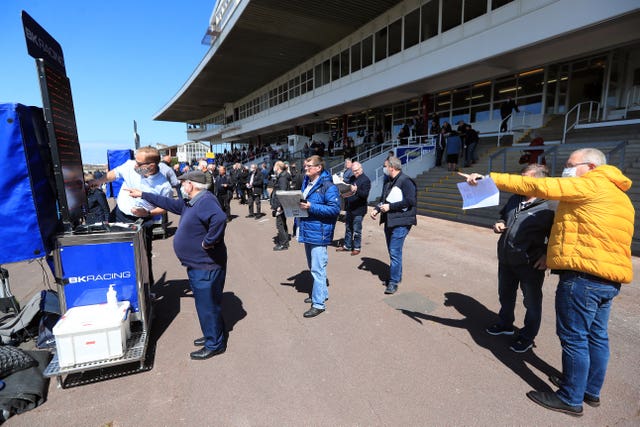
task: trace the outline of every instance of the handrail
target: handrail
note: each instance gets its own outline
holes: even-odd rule
[[[421,159],[425,154],[423,148],[432,144],[428,142],[420,145],[406,152],[406,153],[399,157],[401,161],[406,158],[406,162],[405,165],[414,160]],[[373,182],[377,182],[381,178],[383,177],[382,169],[384,168],[384,165],[375,168],[375,177]],[[433,150],[428,153],[435,155]],[[413,154],[419,154],[414,157]]]
[[[640,105],[640,86],[632,86],[627,92],[627,94],[623,118],[627,119],[627,114],[630,106],[635,105]]]
[[[499,121],[497,135],[497,146],[500,146],[501,141],[502,137],[508,134],[513,134],[514,126],[514,118],[521,124],[523,128],[526,127],[526,118],[529,113],[526,111],[520,111],[522,112],[513,113],[508,116],[503,120],[502,119]],[[506,120],[507,122],[507,131],[503,132],[501,131],[502,123]]]
[[[493,172],[493,163],[502,155],[502,172],[507,171],[507,154],[516,151],[532,150],[532,149],[544,151],[544,156],[547,161],[547,165],[550,171],[550,176],[556,176],[556,171],[558,168],[558,159],[561,153],[559,152],[563,145],[556,145],[544,146],[527,146],[505,147],[489,156],[488,169],[487,173]],[[573,149],[590,148],[597,148],[604,152],[607,159],[607,163],[611,164],[612,157],[619,152],[621,158],[616,162],[619,169],[623,170],[625,163],[626,145],[627,141],[618,141],[616,142],[601,142],[571,143],[570,146]],[[543,156],[539,156],[538,161],[540,162]]]
[[[589,110],[587,120],[589,124],[592,120],[592,116],[595,105],[595,121],[599,120],[600,110],[600,103],[595,101],[585,101],[587,102],[578,103],[573,107],[565,114],[565,118],[563,131],[562,144],[566,143],[566,134],[577,125],[581,122],[581,116],[583,105],[589,105]],[[576,117],[575,122],[569,125],[569,115],[576,109]]]

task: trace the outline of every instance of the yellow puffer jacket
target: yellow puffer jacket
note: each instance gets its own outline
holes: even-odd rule
[[[616,282],[627,283],[631,282],[633,275],[631,259],[631,243],[634,230],[634,208],[629,198],[625,193],[631,186],[631,182],[616,166],[602,165],[579,177],[569,178],[538,178],[499,173],[490,173],[498,189],[519,194],[559,201],[550,235],[547,254],[547,264],[550,269],[579,271]]]

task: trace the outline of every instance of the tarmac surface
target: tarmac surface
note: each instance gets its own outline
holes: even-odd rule
[[[230,258],[222,307],[230,336],[226,353],[204,361],[189,360],[193,339],[201,336],[185,270],[174,256],[171,238],[154,241],[154,271],[157,282],[154,291],[160,297],[153,307],[151,370],[60,390],[52,378],[44,405],[8,420],[6,426],[494,426],[640,426],[640,313],[640,259],[633,259],[636,282],[623,286],[613,305],[609,326],[611,357],[599,409],[584,405],[584,417],[576,418],[539,407],[524,396],[530,389],[555,390],[547,378],[561,369],[561,348],[555,332],[554,298],[557,276],[545,278],[542,326],[534,350],[519,355],[509,350],[509,337],[489,336],[484,330],[498,318],[496,236],[492,230],[420,216],[405,242],[403,280],[396,295],[385,295],[382,280],[388,273],[388,260],[382,227],[368,217],[364,220],[362,253],[355,257],[329,247],[328,277],[330,285],[326,312],[312,319],[302,318],[312,281],[301,244],[292,241],[289,251],[272,252],[275,221],[269,214],[259,219],[245,218],[248,208],[233,201],[232,213],[238,216],[227,226],[226,241]],[[11,289],[21,302],[53,281],[51,274],[34,262],[9,264]],[[524,313],[520,294],[517,306],[516,325],[521,326]],[[345,224],[338,222],[335,239],[343,237]],[[169,217],[174,228],[178,218]],[[262,209],[270,214],[267,202]]]

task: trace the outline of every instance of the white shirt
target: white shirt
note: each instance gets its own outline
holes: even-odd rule
[[[115,174],[117,179],[123,178],[123,188],[138,189],[144,192],[148,192],[168,197],[172,196],[172,189],[171,185],[165,176],[159,172],[154,175],[148,177],[144,177],[135,172],[136,160],[129,160],[114,169]],[[124,213],[128,215],[134,215],[131,210],[135,207],[141,207],[149,211],[155,208],[155,206],[141,198],[132,198],[127,191],[120,190],[117,199],[117,207]]]

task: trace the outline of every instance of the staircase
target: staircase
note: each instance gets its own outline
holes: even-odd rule
[[[447,171],[446,167],[434,168],[414,178],[418,186],[417,213],[422,215],[491,228],[499,216],[499,211],[511,194],[501,192],[500,206],[467,210],[462,210],[462,200],[456,185],[464,179],[456,173]],[[610,128],[577,130],[572,132],[566,143],[558,147],[556,173],[562,170],[563,163],[576,148],[577,143],[600,143],[626,140],[625,159],[622,170],[633,182],[632,188],[627,192],[636,210],[635,224],[640,224],[640,172],[640,125]],[[503,147],[495,147],[495,138],[487,138],[480,141],[477,151],[479,158],[478,163],[469,168],[462,168],[462,172],[488,173],[489,156]],[[560,140],[563,132],[555,129],[560,120],[553,118],[547,127],[536,131],[546,140]],[[518,162],[520,152],[514,151],[507,154],[505,173],[519,173],[522,167]],[[640,255],[640,226],[636,226],[631,250],[634,255]],[[502,171],[502,164],[493,163],[493,171]]]

